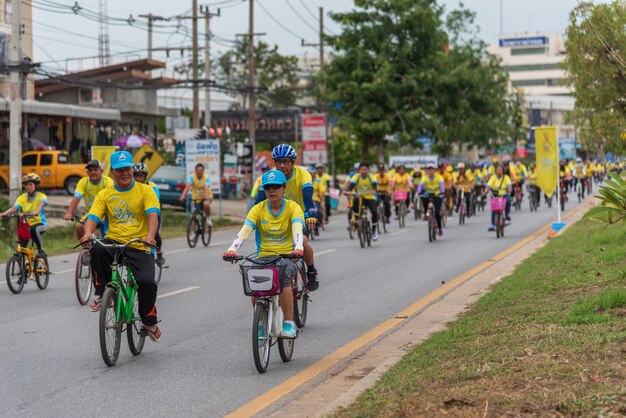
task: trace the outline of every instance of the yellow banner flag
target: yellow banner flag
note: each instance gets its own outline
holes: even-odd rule
[[[110,172],[110,158],[111,154],[115,152],[118,147],[114,146],[92,146],[91,151],[92,158],[99,161],[103,164],[104,168],[103,174],[108,176]]]
[[[537,175],[537,186],[548,196],[552,196],[555,191],[557,186],[559,165],[558,160],[558,151],[557,132],[556,127],[553,126],[535,127],[536,155]]]

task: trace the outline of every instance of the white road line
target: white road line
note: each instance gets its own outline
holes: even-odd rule
[[[190,287],[167,293],[159,295],[158,294],[158,299],[160,299],[176,295],[190,291],[200,288],[197,286],[192,286],[194,287]]]
[[[220,246],[232,243],[232,241],[222,241],[224,242],[219,242],[210,244],[209,247],[213,247]]]
[[[185,248],[181,249],[173,250],[165,252],[165,255],[169,255],[174,254],[185,252],[190,250],[190,248]]]
[[[332,253],[336,251],[335,249],[328,249],[330,250],[325,250],[320,252],[316,252],[315,254],[315,258],[316,257],[327,254]]]
[[[394,233],[389,234],[389,236],[395,236],[405,233],[409,231],[409,229],[402,229],[402,230],[394,232]]]
[[[52,272],[55,274],[62,274],[70,272],[74,272],[75,270],[75,268],[70,269],[64,270],[57,272]]]

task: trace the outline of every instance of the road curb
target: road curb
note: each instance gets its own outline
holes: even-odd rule
[[[269,391],[233,412],[230,416],[270,416],[274,417],[297,416],[323,416],[351,403],[358,395],[371,386],[391,367],[403,357],[407,348],[418,344],[435,331],[443,328],[447,322],[452,321],[472,303],[485,293],[491,285],[512,272],[516,265],[547,242],[546,233],[550,228],[548,224],[484,262],[444,285],[367,332]],[[566,213],[562,219],[570,219],[568,226],[581,218],[590,201],[585,201]],[[442,300],[454,301],[453,309],[441,310]],[[403,332],[417,324],[419,329],[402,336]],[[395,340],[400,345],[392,345]],[[372,360],[367,364],[368,356]]]

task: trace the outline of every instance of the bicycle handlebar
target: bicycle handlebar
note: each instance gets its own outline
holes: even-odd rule
[[[9,219],[24,217],[25,218],[32,218],[38,215],[30,213],[22,214],[17,214],[13,213],[2,217],[2,220]]]
[[[273,263],[280,259],[294,259],[301,258],[301,255],[291,254],[278,254],[270,260],[265,260],[261,261],[251,256],[241,256],[227,257],[223,257],[223,260],[228,262],[245,260],[258,265],[268,265]]]
[[[113,243],[109,244],[104,242],[93,235],[92,235],[89,240],[81,242],[73,248],[77,248],[83,246],[88,243],[95,243],[102,246],[106,248],[120,249],[123,250],[133,243],[140,242],[147,246],[151,248],[158,248],[158,247],[149,243],[145,241],[141,238],[134,238],[123,244]]]

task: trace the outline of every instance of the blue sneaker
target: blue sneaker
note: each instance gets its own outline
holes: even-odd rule
[[[293,321],[284,321],[283,325],[283,329],[281,335],[282,338],[288,338],[292,339],[297,337],[297,330]]]

